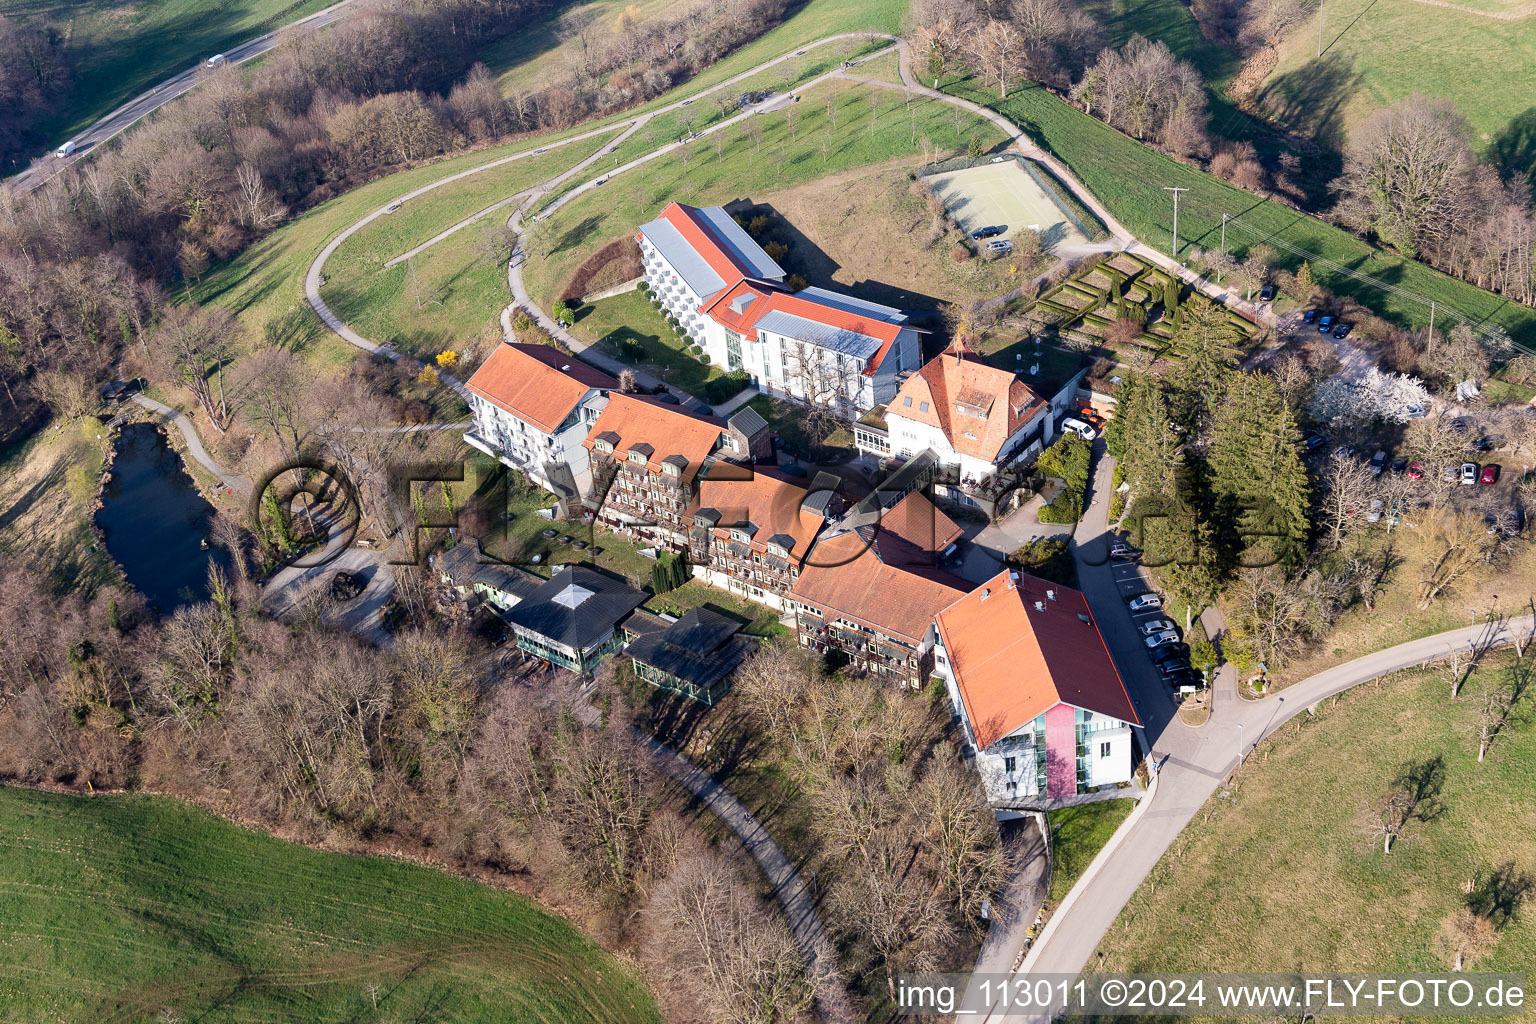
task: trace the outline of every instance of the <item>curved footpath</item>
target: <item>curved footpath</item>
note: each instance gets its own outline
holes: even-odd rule
[[[859,1018],[836,973],[835,956],[822,928],[812,897],[792,862],[752,813],[713,778],[657,739],[637,731],[637,735],[666,770],[711,810],[737,837],[759,865],[784,910],[789,926],[812,978],[824,975],[816,991],[817,1006],[827,1024],[851,1024]]]
[[[211,457],[204,447],[193,423],[185,414],[141,394],[129,396],[132,402],[159,415],[174,424],[183,437],[189,453],[198,464],[217,478],[226,491],[243,496],[249,496],[254,488],[252,482],[240,475],[229,471]]]

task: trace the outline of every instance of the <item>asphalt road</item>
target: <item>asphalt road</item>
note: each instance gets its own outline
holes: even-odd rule
[[[79,149],[69,157],[59,157],[52,151],[37,157],[27,169],[7,179],[8,183],[24,191],[34,190],[92,152],[98,147],[157,109],[196,86],[209,71],[200,64],[183,71],[125,103],[73,137]],[[239,64],[265,53],[293,34],[317,29],[333,23],[341,17],[353,0],[342,0],[332,6],[224,51],[227,64]]]

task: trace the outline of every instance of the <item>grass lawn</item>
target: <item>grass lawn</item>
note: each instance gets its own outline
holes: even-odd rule
[[[820,465],[838,465],[855,457],[858,453],[851,430],[840,426],[818,446],[812,444],[804,428],[802,407],[765,395],[758,395],[746,404],[765,418],[778,437],[783,449],[801,459]]]
[[[696,607],[705,607],[741,621],[745,632],[760,636],[786,635],[789,631],[778,622],[779,614],[772,609],[737,597],[726,591],[708,585],[698,580],[692,580],[682,586],[651,598],[645,605],[649,610],[679,616]]]
[[[141,796],[82,797],[0,788],[0,821],[9,840],[0,847],[0,873],[8,940],[0,949],[0,981],[9,1020],[168,1020],[173,1019],[333,1022],[383,1019],[547,1022],[659,1022],[653,999],[631,971],[571,927],[520,896],[398,860],[317,851],[236,826],[173,799]]]
[[[152,0],[134,5],[104,0],[0,0],[0,16],[21,20],[46,18],[65,34],[76,59],[74,89],[42,127],[61,141],[133,96],[219,52],[328,6],[334,0]]]
[[[1135,799],[1117,799],[1066,807],[1048,813],[1052,834],[1052,870],[1048,900],[1053,906],[1062,900],[1134,807]]]
[[[1520,872],[1536,872],[1536,803],[1529,798],[1536,766],[1536,731],[1530,719],[1531,693],[1481,765],[1474,734],[1479,676],[1502,677],[1509,658],[1500,655],[1475,674],[1458,702],[1449,703],[1445,683],[1430,672],[1413,672],[1357,688],[1288,723],[1249,756],[1230,799],[1212,798],[1174,843],[1126,907],[1100,946],[1102,971],[1363,971],[1394,973],[1446,970],[1450,965],[1434,946],[1442,921],[1464,903],[1466,887],[1483,871],[1511,861]],[[1444,758],[1443,812],[1432,820],[1413,822],[1389,855],[1359,828],[1360,815],[1380,802],[1405,763]],[[1536,909],[1527,903],[1504,929],[1488,955],[1468,970],[1536,972]]]
[[[837,33],[864,31],[898,34],[909,0],[808,0],[780,25],[701,72],[678,89],[625,113],[631,114],[669,103],[739,74],[795,48]],[[543,23],[487,51],[482,60],[500,79],[504,91],[546,84],[562,72],[563,59],[558,49],[559,13],[555,13]],[[837,53],[834,65],[861,51],[864,40],[839,40],[818,48]],[[605,13],[626,7],[615,0],[597,0],[584,6]],[[638,5],[643,13],[667,9],[655,0],[644,0]],[[537,47],[538,55],[530,59],[525,55]],[[820,60],[816,49],[806,57]],[[597,28],[601,40],[604,28]]]
[[[58,593],[76,593],[89,600],[98,587],[122,583],[120,573],[90,529],[91,509],[107,448],[104,427],[92,416],[59,423],[59,430],[45,429],[0,453],[0,549],[45,572]]]
[[[533,300],[546,308],[582,259],[600,245],[634,231],[636,226],[654,217],[668,201],[676,200],[698,205],[724,203],[853,169],[920,154],[924,138],[943,151],[963,148],[974,131],[985,148],[1004,141],[1001,132],[988,122],[938,100],[914,101],[910,120],[895,99],[874,133],[869,132],[868,93],[881,87],[836,81],[819,86],[791,107],[795,126],[790,131],[784,111],[763,115],[761,147],[748,136],[745,124],[727,130],[722,151],[710,137],[690,145],[686,164],[677,151],[612,179],[605,187],[583,195],[547,218],[546,238],[529,247],[537,252],[542,244],[550,254],[547,260],[532,259],[524,277]]]
[[[857,67],[849,70],[849,74],[862,78],[898,84],[903,84],[899,71],[898,53],[892,52],[875,58],[863,60]]]
[[[1473,576],[1424,610],[1416,608],[1415,592],[1421,561],[1416,552],[1412,532],[1404,527],[1390,533],[1373,527],[1344,542],[1347,553],[1358,543],[1364,551],[1377,555],[1390,543],[1399,562],[1372,612],[1358,604],[1342,614],[1328,635],[1304,656],[1287,662],[1279,672],[1270,672],[1271,684],[1282,686],[1304,679],[1325,668],[1395,644],[1472,624],[1472,613],[1484,618],[1491,608],[1517,615],[1530,594],[1536,593],[1536,546],[1521,538],[1513,541],[1509,558],[1496,572],[1487,570]],[[1412,510],[1406,517],[1410,523],[1418,518]]]
[[[394,197],[453,173],[489,163],[501,157],[529,150],[578,131],[533,139],[526,138],[484,150],[462,154],[392,174],[360,186],[293,219],[207,274],[190,292],[193,299],[231,310],[248,333],[247,344],[260,344],[265,327],[308,308],[303,299],[303,279],[313,259],[335,234]],[[351,361],[357,351],[327,330],[320,329],[306,347],[305,354],[318,369]],[[405,206],[400,212],[420,218],[417,203],[426,210],[429,198],[438,203],[433,192]],[[477,188],[476,175],[443,188],[448,192]],[[495,175],[511,174],[525,162],[521,160],[488,173]],[[579,161],[581,144],[574,144],[572,152],[564,155],[567,165]],[[461,201],[466,214],[479,208],[474,201]],[[452,223],[452,219],[426,233],[426,237]],[[508,188],[504,179],[495,188]],[[335,273],[328,260],[327,272]]]
[[[1041,88],[1023,88],[999,102],[996,93],[967,78],[946,86],[947,91],[992,107],[1019,124],[1066,165],[1142,241],[1166,252],[1170,248],[1172,208],[1165,186],[1187,187],[1179,207],[1182,245],[1217,246],[1223,211],[1233,216],[1228,225],[1228,247],[1240,253],[1259,241],[1287,244],[1393,286],[1395,292],[1354,278],[1312,257],[1312,268],[1320,282],[1405,325],[1420,326],[1428,322],[1431,300],[1475,322],[1491,321],[1502,325],[1519,342],[1536,345],[1536,310],[1515,306],[1493,294],[1368,245],[1348,233],[1288,207],[1262,199],[1141,145]],[[1303,257],[1281,250],[1281,264],[1294,271]]]
[[[721,369],[686,351],[683,341],[643,294],[637,289],[575,308],[572,334],[595,343],[606,354],[632,364],[693,395],[703,397],[706,382],[724,375]],[[626,340],[638,343],[644,351],[644,358],[635,363],[620,345]],[[530,272],[534,264],[530,263],[525,273]]]
[[[1335,139],[1375,111],[1418,92],[1453,101],[1474,127],[1474,143],[1506,173],[1530,174],[1536,162],[1536,17],[1502,20],[1475,15],[1473,9],[1507,13],[1530,8],[1519,0],[1461,0],[1444,8],[1422,4],[1374,4],[1369,0],[1342,0],[1329,4],[1324,22],[1324,56],[1317,57],[1317,22],[1315,16],[1293,27],[1281,42],[1279,64],[1261,86],[1255,99],[1268,111],[1302,132]]]

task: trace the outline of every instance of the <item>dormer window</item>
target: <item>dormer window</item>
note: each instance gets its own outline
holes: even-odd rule
[[[929,410],[929,403],[925,401],[920,403],[919,407],[919,411],[926,414]]]
[[[596,440],[594,444],[595,449],[601,452],[612,454],[613,450],[613,446],[610,442],[602,440]]]
[[[630,452],[628,455],[628,461],[635,464],[643,465],[646,461],[645,455],[639,452]]]
[[[675,478],[680,476],[681,471],[679,467],[670,463],[664,463],[662,468],[664,473],[669,476]]]

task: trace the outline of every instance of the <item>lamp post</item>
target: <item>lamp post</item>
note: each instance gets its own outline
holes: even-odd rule
[[[1238,722],[1237,726],[1239,742],[1239,767],[1243,764],[1245,754],[1245,750],[1243,734],[1243,724]]]

